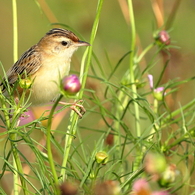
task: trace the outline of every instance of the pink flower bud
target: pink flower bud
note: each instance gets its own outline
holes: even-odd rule
[[[63,81],[63,86],[64,90],[68,93],[67,94],[71,95],[75,95],[81,88],[81,84],[78,77],[75,75],[68,75],[70,76],[66,76]]]
[[[153,75],[150,75],[149,73],[148,78],[150,87],[153,91]]]
[[[170,43],[170,37],[168,33],[166,32],[168,31],[163,30],[159,32],[157,40],[158,39],[162,44],[169,45]]]

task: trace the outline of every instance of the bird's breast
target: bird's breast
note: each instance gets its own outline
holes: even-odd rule
[[[47,103],[57,97],[58,94],[60,93],[59,88],[60,81],[61,81],[63,77],[69,74],[70,66],[70,62],[65,62],[55,61],[54,63],[48,62],[48,64],[43,64],[40,68],[33,76],[34,81],[31,89],[32,91],[30,101],[31,101],[33,105],[38,105]]]

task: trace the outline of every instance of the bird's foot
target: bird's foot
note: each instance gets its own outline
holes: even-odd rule
[[[82,118],[86,111],[84,107],[81,103],[83,102],[83,100],[79,100],[73,103],[68,103],[60,101],[59,104],[66,105],[71,105],[70,108],[76,112],[79,116],[81,118]]]

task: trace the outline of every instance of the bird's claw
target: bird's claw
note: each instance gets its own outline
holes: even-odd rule
[[[79,100],[72,104],[72,106],[70,108],[78,114],[80,118],[82,118],[86,111],[83,105],[79,103],[82,103],[83,101],[84,100]],[[79,109],[76,108],[79,107]]]
[[[65,105],[71,105],[70,108],[77,113],[80,118],[82,118],[86,111],[83,105],[79,103],[82,103],[83,101],[84,100],[79,100],[73,103],[69,103],[61,102],[58,103]]]

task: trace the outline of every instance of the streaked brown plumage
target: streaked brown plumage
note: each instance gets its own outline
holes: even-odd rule
[[[82,41],[80,41],[76,35],[70,31],[58,28],[54,28],[47,33],[37,44],[33,46],[24,53],[20,58],[7,72],[7,76],[10,86],[14,85],[17,80],[19,76],[26,74],[33,82],[31,89],[31,96],[30,101],[33,105],[37,105],[46,103],[55,98],[59,93],[59,87],[58,89],[59,82],[63,77],[69,74],[71,58],[73,54],[79,46],[89,46],[89,43]],[[6,90],[4,86],[3,93],[6,94]]]

